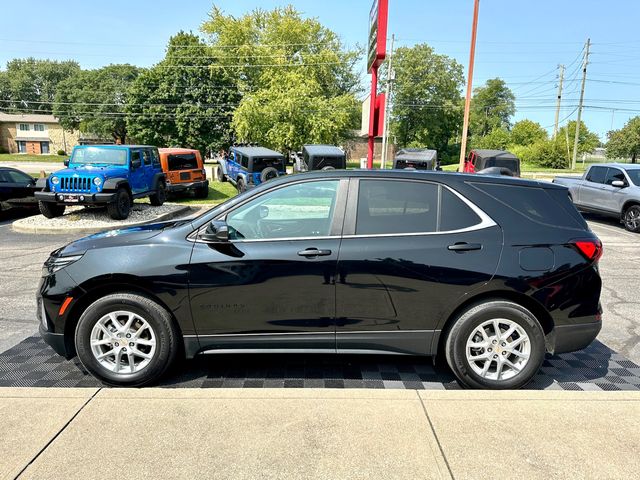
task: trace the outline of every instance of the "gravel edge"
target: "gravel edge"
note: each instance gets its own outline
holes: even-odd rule
[[[142,225],[162,222],[192,212],[191,206],[185,206],[174,211],[159,216],[153,219],[142,222],[133,223],[120,226],[98,227],[48,227],[26,226],[16,224],[19,220],[14,221],[11,225],[12,230],[19,233],[52,234],[81,233],[94,233],[122,228],[136,227]]]

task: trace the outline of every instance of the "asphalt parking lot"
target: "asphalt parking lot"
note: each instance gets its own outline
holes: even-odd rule
[[[603,329],[594,345],[585,351],[549,359],[530,387],[540,389],[602,390],[640,390],[640,316],[640,300],[637,295],[637,273],[640,263],[637,252],[640,245],[640,235],[629,233],[615,222],[604,218],[589,216],[587,221],[603,242],[606,250],[600,264],[604,285],[602,300],[604,310]],[[330,387],[450,389],[459,387],[447,371],[433,367],[428,359],[369,356],[270,356],[259,360],[251,356],[237,356],[232,363],[218,357],[207,357],[186,363],[164,381],[166,386],[201,387]],[[3,306],[0,312],[0,386],[97,386],[97,382],[83,370],[77,361],[66,362],[57,356],[36,337],[37,327],[34,298],[42,264],[50,252],[81,235],[32,235],[13,232],[8,221],[0,223],[0,254],[4,275],[0,290]]]

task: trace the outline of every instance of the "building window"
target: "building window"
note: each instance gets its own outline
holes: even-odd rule
[[[48,141],[42,141],[44,142],[40,142],[41,150],[41,154],[50,154],[49,143]]]
[[[33,127],[34,127],[34,131],[38,131],[43,132],[47,129],[46,128],[44,124],[34,124]]]
[[[29,131],[29,124],[24,123],[20,123],[19,126],[19,130],[22,131]]]
[[[24,141],[17,141],[18,153],[27,153],[26,144],[26,142]]]

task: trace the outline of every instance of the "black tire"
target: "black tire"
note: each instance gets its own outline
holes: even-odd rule
[[[278,171],[273,167],[266,167],[260,174],[260,176],[261,182],[265,182],[274,178],[278,178]]]
[[[236,186],[239,193],[242,193],[246,191],[246,185],[243,179],[242,178],[238,178]]]
[[[149,196],[150,202],[152,206],[161,206],[166,201],[167,195],[166,186],[164,182],[160,181],[157,186],[155,193]]]
[[[323,171],[335,170],[336,169],[332,166],[326,166],[321,169]]]
[[[626,229],[631,232],[636,233],[640,233],[640,205],[632,205],[625,210],[623,217],[623,222]]]
[[[179,347],[179,334],[169,312],[152,300],[139,294],[122,292],[105,296],[94,302],[82,313],[75,331],[75,345],[78,357],[83,365],[88,371],[102,382],[110,385],[138,387],[155,382],[162,376],[173,362]],[[126,372],[116,373],[108,369],[97,360],[92,351],[91,344],[91,332],[98,321],[106,315],[118,311],[124,311],[131,312],[139,316],[147,322],[153,331],[156,343],[155,351],[148,364],[135,373]],[[127,348],[108,345],[105,349]],[[115,364],[115,355],[112,363]],[[125,363],[119,363],[124,367]]]
[[[107,205],[107,210],[110,217],[115,220],[123,220],[128,218],[130,212],[131,206],[131,198],[128,192],[125,188],[121,187],[117,190],[115,196],[115,200]]]
[[[204,199],[208,198],[209,191],[208,186],[198,187],[195,191],[195,197],[200,199]]]
[[[221,165],[219,164],[216,170],[216,176],[218,181],[222,183],[226,182],[227,181],[226,177],[223,172]]]
[[[38,204],[39,210],[42,215],[49,219],[61,216],[64,214],[66,206],[64,205],[59,205],[54,202],[49,202],[39,201]]]
[[[527,384],[535,375],[544,361],[545,351],[545,340],[544,333],[539,323],[533,314],[525,308],[513,302],[501,300],[493,300],[474,305],[459,315],[447,335],[445,343],[445,352],[448,365],[461,383],[466,387],[484,389],[517,389]],[[493,379],[485,378],[474,370],[467,359],[466,350],[467,341],[478,326],[491,319],[504,319],[520,326],[529,338],[530,349],[528,362],[513,377],[505,379]],[[503,353],[501,346],[490,345],[483,353],[488,354],[493,350],[492,356],[497,359],[500,353],[510,360],[517,358],[513,354]],[[493,359],[489,362],[495,374],[496,366]],[[508,338],[513,338],[514,333]]]

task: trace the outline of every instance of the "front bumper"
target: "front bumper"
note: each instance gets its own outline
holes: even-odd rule
[[[602,327],[602,321],[597,321],[590,323],[584,323],[569,325],[556,326],[552,332],[548,335],[548,350],[554,354],[559,354],[577,351],[585,348],[593,342],[599,333]]]
[[[64,334],[60,333],[55,333],[48,331],[40,324],[39,332],[45,342],[58,354],[66,358],[69,358],[69,353],[66,347]]]
[[[78,193],[56,192],[35,192],[35,198],[40,201],[55,203],[61,205],[82,205],[105,204],[115,201],[115,193],[84,193],[80,192]],[[78,201],[71,201],[61,200],[57,197],[61,195],[65,196],[72,195],[78,197]],[[79,199],[80,196],[84,196],[83,201]]]
[[[191,190],[202,188],[208,188],[209,182],[208,180],[203,180],[199,181],[179,183],[167,183],[167,190],[171,193],[185,192]]]

